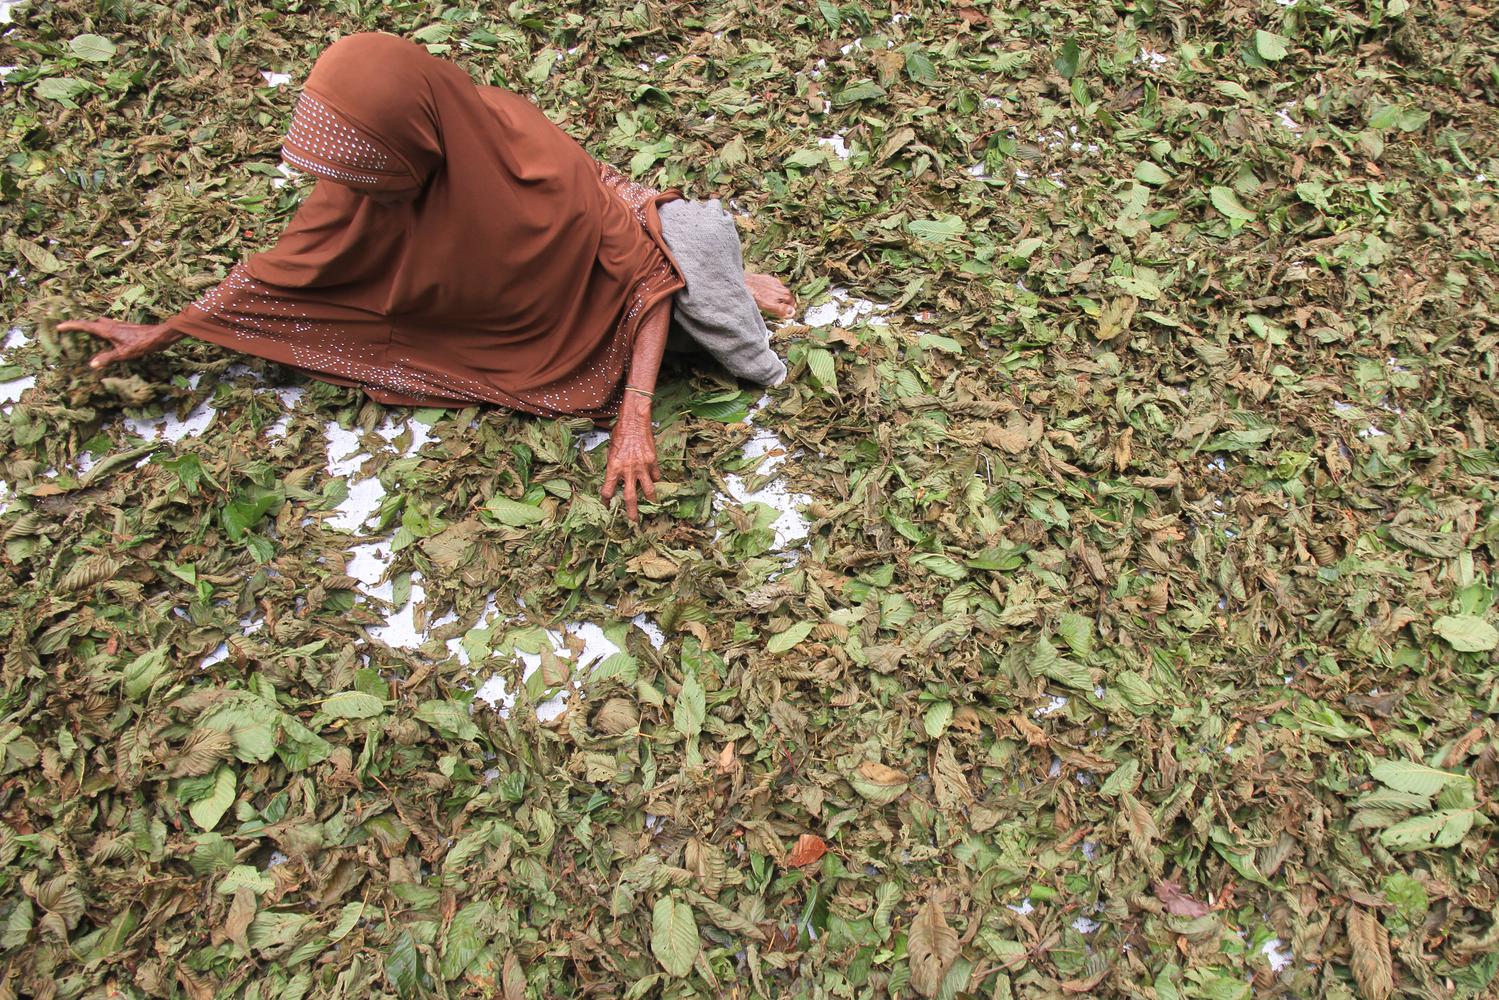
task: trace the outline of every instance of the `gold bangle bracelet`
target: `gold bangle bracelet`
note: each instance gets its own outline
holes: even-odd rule
[[[625,388],[626,391],[632,391],[640,394],[648,398],[653,398],[654,394],[652,391],[648,391],[634,386],[626,385]]]

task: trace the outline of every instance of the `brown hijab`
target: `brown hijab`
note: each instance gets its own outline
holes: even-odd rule
[[[651,307],[683,286],[660,231],[656,205],[676,197],[634,184],[596,161],[524,98],[497,88],[475,86],[463,70],[394,35],[360,34],[338,40],[318,58],[299,100],[281,153],[287,164],[320,178],[273,249],[255,255],[169,323],[186,334],[307,370],[325,380],[364,387],[375,399],[394,404],[455,406],[488,401],[545,415],[606,416],[616,411],[638,324]]]

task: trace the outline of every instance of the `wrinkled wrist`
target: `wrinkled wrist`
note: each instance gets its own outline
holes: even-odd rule
[[[651,424],[651,398],[635,392],[626,391],[620,407],[619,420],[623,422],[642,423],[647,426]]]

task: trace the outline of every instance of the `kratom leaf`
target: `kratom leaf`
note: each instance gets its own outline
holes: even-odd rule
[[[1471,615],[1450,615],[1439,617],[1433,624],[1434,630],[1456,650],[1467,652],[1478,652],[1494,650],[1499,645],[1499,631],[1489,622],[1477,616]]]
[[[837,392],[837,379],[835,363],[832,353],[822,348],[814,348],[808,352],[807,359],[809,370],[819,386],[829,392]]]
[[[774,654],[784,653],[794,648],[811,634],[813,623],[806,621],[802,621],[771,637],[766,645],[767,652]]]
[[[1347,927],[1352,956],[1351,966],[1362,995],[1370,1000],[1385,1000],[1392,995],[1394,987],[1393,970],[1388,934],[1375,915],[1357,906],[1351,906],[1347,914]]]
[[[124,667],[123,678],[125,694],[132,699],[140,699],[163,674],[169,666],[168,657],[169,649],[165,646],[158,646],[135,658]]]
[[[1459,844],[1474,824],[1475,814],[1473,809],[1445,809],[1414,817],[1383,829],[1378,836],[1380,841],[1388,850],[1399,851],[1447,848]]]
[[[516,501],[499,494],[494,494],[486,501],[485,508],[499,523],[512,527],[517,527],[539,523],[547,519],[545,512],[536,507]]]
[[[471,903],[459,910],[448,925],[441,944],[440,975],[444,981],[453,981],[463,974],[486,947],[492,935],[491,922],[493,915],[492,903],[481,900]]]
[[[1288,53],[1287,39],[1279,35],[1263,30],[1257,30],[1254,34],[1254,45],[1256,53],[1264,60],[1274,62],[1283,59]]]
[[[1065,79],[1071,79],[1076,75],[1081,63],[1081,50],[1076,38],[1067,38],[1054,62],[1054,67],[1059,75]]]
[[[1214,186],[1210,191],[1210,198],[1215,208],[1224,215],[1232,219],[1248,221],[1256,218],[1256,213],[1244,207],[1240,202],[1236,194],[1231,188],[1220,186]]]
[[[934,899],[928,899],[916,914],[908,934],[907,947],[910,963],[912,988],[925,997],[935,997],[946,974],[959,952],[958,933],[949,925],[941,908]]]
[[[397,935],[394,943],[386,955],[384,965],[385,978],[398,995],[404,998],[416,995],[419,978],[419,959],[414,940],[408,932],[403,931]]]
[[[193,18],[182,4],[11,4],[1,85],[14,138],[0,175],[0,434],[1,774],[12,791],[0,829],[0,944],[13,993],[74,995],[121,982],[141,994],[603,996],[711,993],[913,996],[912,922],[934,900],[960,942],[934,994],[1243,997],[1257,985],[1288,994],[1492,993],[1492,732],[1496,517],[1493,201],[1492,26],[1480,6],[1268,3],[1248,18],[1202,4],[695,5],[684,21],[662,6],[275,4],[275,17]],[[166,320],[276,240],[316,185],[278,172],[275,155],[299,91],[328,40],[378,27],[537,108],[587,152],[650,189],[723,199],[749,269],[786,282],[796,314],[768,325],[789,380],[761,388],[688,354],[662,365],[652,411],[659,498],[630,526],[599,498],[611,437],[589,417],[534,418],[496,406],[408,407],[193,338],[93,375],[97,337],[56,329],[62,319]],[[707,928],[684,979],[651,955],[653,903],[669,896]],[[503,196],[457,253],[481,267],[483,238],[527,207]],[[399,347],[456,334],[413,315]],[[1319,915],[1285,897],[1303,886],[1332,887]],[[1084,924],[1075,901],[1116,903]]]
[[[189,807],[189,813],[196,824],[204,830],[212,830],[235,801],[236,795],[236,778],[233,769],[226,765],[221,765],[217,770],[213,780],[212,789],[208,795],[193,802]]]
[[[677,697],[673,718],[674,729],[688,738],[696,737],[701,731],[705,715],[705,692],[698,678],[696,671],[688,671],[683,678],[681,690]]]
[[[357,691],[344,691],[331,696],[322,703],[321,710],[332,718],[341,719],[359,719],[370,718],[381,714],[384,710],[384,704],[380,699],[366,693]]]
[[[670,896],[661,896],[653,906],[652,917],[651,951],[666,972],[674,977],[683,978],[690,974],[701,947],[698,930],[691,906]]]
[[[451,700],[430,700],[419,705],[413,714],[415,718],[427,723],[445,737],[462,740],[474,740],[478,735],[478,728],[474,725],[467,706],[459,702]]]
[[[68,45],[69,51],[75,56],[88,62],[103,63],[113,58],[116,52],[116,45],[107,38],[96,34],[80,34],[71,39]]]
[[[1371,775],[1377,780],[1393,789],[1425,796],[1433,796],[1447,785],[1456,782],[1472,782],[1467,776],[1437,769],[1416,763],[1398,760],[1386,760],[1376,763],[1371,769]]]
[[[1141,161],[1136,165],[1133,175],[1135,179],[1153,186],[1161,186],[1170,182],[1171,176],[1166,171],[1156,164],[1150,161]]]

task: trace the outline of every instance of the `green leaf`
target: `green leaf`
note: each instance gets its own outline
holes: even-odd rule
[[[473,723],[468,705],[454,700],[429,700],[421,704],[413,714],[419,720],[428,723],[444,737],[461,740],[475,740],[479,734],[477,726]]]
[[[490,939],[493,905],[485,899],[470,903],[455,914],[443,939],[440,966],[440,973],[443,981],[451,981],[461,976],[485,948]]]
[[[1085,657],[1092,654],[1094,639],[1094,619],[1088,616],[1074,613],[1065,613],[1058,619],[1057,632],[1074,652]]]
[[[817,5],[818,9],[830,31],[836,33],[842,24],[842,15],[837,5],[828,0],[818,0]]]
[[[1034,676],[1045,676],[1073,689],[1091,692],[1095,688],[1090,670],[1085,666],[1063,658],[1049,639],[1043,636],[1035,645],[1033,657],[1027,665],[1028,671]]]
[[[189,859],[189,864],[195,874],[202,876],[210,875],[219,872],[227,872],[233,868],[234,852],[233,844],[219,834],[209,833],[199,835],[195,838],[196,842],[193,852]]]
[[[1161,186],[1170,182],[1172,176],[1152,161],[1145,160],[1137,164],[1133,175],[1136,180],[1152,186]]]
[[[1128,294],[1147,300],[1154,301],[1160,298],[1162,294],[1162,290],[1157,282],[1152,278],[1142,273],[1134,276],[1118,275],[1111,275],[1108,279],[1109,283],[1119,288]]]
[[[1254,35],[1254,47],[1257,54],[1263,59],[1269,62],[1278,61],[1286,56],[1288,52],[1288,39],[1280,35],[1262,30],[1257,30]]]
[[[957,355],[963,354],[964,350],[961,343],[953,338],[936,334],[924,333],[917,338],[917,345],[924,350],[936,350]]]
[[[1384,846],[1393,851],[1440,849],[1456,846],[1472,827],[1475,817],[1475,809],[1446,809],[1411,818],[1381,831],[1379,839]]]
[[[904,68],[908,78],[915,82],[922,83],[930,83],[937,80],[938,74],[936,65],[924,49],[914,45],[902,46],[902,52],[905,56],[905,63]]]
[[[416,995],[419,978],[419,960],[414,939],[408,931],[401,931],[386,957],[384,965],[385,976],[398,995],[404,998]]]
[[[758,394],[750,392],[731,391],[724,393],[715,393],[690,404],[688,409],[694,416],[723,423],[733,423],[743,421],[748,414],[749,409],[756,401]]]
[[[333,719],[364,719],[380,715],[384,710],[384,704],[381,699],[360,691],[344,691],[331,696],[322,703],[321,710]]]
[[[952,720],[954,713],[954,707],[951,702],[943,700],[932,704],[927,710],[923,719],[924,728],[930,738],[935,739],[941,736]]]
[[[1213,186],[1210,191],[1210,198],[1215,208],[1221,213],[1229,218],[1247,221],[1256,218],[1256,213],[1248,209],[1240,203],[1236,194],[1231,188],[1220,186]]]
[[[945,215],[934,219],[918,219],[907,223],[906,230],[918,239],[931,242],[947,242],[967,232],[967,225],[962,218],[954,215]]]
[[[115,954],[124,948],[127,941],[139,924],[140,916],[133,906],[128,906],[114,917],[103,933],[96,941],[86,957],[85,962],[91,963]]]
[[[1433,623],[1433,630],[1457,651],[1478,652],[1493,650],[1499,643],[1499,633],[1492,624],[1477,616],[1468,614],[1442,616]]]
[[[69,43],[69,49],[74,56],[89,62],[101,63],[109,61],[116,54],[116,46],[110,39],[96,34],[80,34],[72,39]]]
[[[840,107],[860,101],[881,98],[886,95],[885,89],[873,81],[866,80],[852,84],[841,91],[833,98],[833,104]]]
[[[168,647],[163,645],[154,648],[133,659],[123,670],[123,684],[126,695],[132,700],[137,700],[148,691],[169,665],[167,656]]]
[[[246,533],[260,522],[266,514],[282,502],[284,496],[278,491],[267,491],[257,496],[237,499],[226,504],[221,511],[221,521],[230,539],[237,542],[243,540]]]
[[[9,914],[0,933],[0,949],[9,950],[22,947],[27,941],[34,926],[35,911],[32,902],[23,896],[19,900]]]
[[[486,511],[502,524],[511,527],[519,527],[546,521],[547,514],[539,508],[528,504],[519,502],[500,494],[494,494],[486,503]]]
[[[1139,760],[1134,757],[1127,759],[1114,770],[1100,788],[1100,793],[1105,796],[1116,797],[1127,792],[1132,792],[1138,783],[1140,770]]]
[[[251,865],[235,865],[219,883],[216,890],[220,894],[232,896],[241,888],[251,888],[258,896],[275,888],[275,880]]]
[[[1015,245],[1011,255],[1019,260],[1026,261],[1039,249],[1046,244],[1046,239],[1039,237],[1032,237],[1021,241]]]
[[[830,155],[828,150],[821,148],[801,149],[787,157],[783,162],[788,166],[809,169],[815,168],[826,163]]]
[[[699,934],[692,907],[669,896],[662,896],[653,907],[651,947],[652,952],[666,972],[675,977],[684,978],[690,974],[700,949]]]
[[[328,933],[328,938],[336,942],[348,935],[363,914],[366,904],[362,902],[351,902],[344,906],[337,921],[334,926]]]
[[[1054,67],[1059,75],[1066,79],[1072,79],[1080,68],[1081,58],[1081,50],[1075,37],[1069,37],[1063,45],[1054,62]]]
[[[226,765],[220,765],[215,775],[213,788],[209,795],[194,802],[189,807],[189,813],[193,820],[205,831],[213,829],[220,821],[227,810],[233,805],[236,795],[236,778],[233,769]]]
[[[536,56],[531,65],[523,75],[525,80],[535,86],[539,86],[544,83],[552,71],[560,53],[555,48],[545,47]]]
[[[674,706],[673,725],[678,732],[689,738],[695,737],[701,732],[705,716],[705,693],[696,670],[687,670]]]
[[[807,351],[807,361],[809,370],[817,383],[825,390],[830,393],[835,393],[837,389],[837,381],[835,361],[832,353],[825,348],[818,347]]]
[[[1426,796],[1435,795],[1451,782],[1471,782],[1471,778],[1465,775],[1432,768],[1421,764],[1402,760],[1382,760],[1373,766],[1370,773],[1376,780],[1396,790]]]
[[[813,629],[813,622],[803,620],[771,638],[767,644],[767,651],[772,654],[779,654],[790,650],[807,637]]]
[[[74,106],[72,99],[91,89],[88,83],[74,78],[64,77],[47,77],[36,82],[33,89],[37,96]]]
[[[252,949],[265,951],[289,944],[296,940],[313,917],[309,914],[269,910],[261,910],[256,915],[246,934]]]

